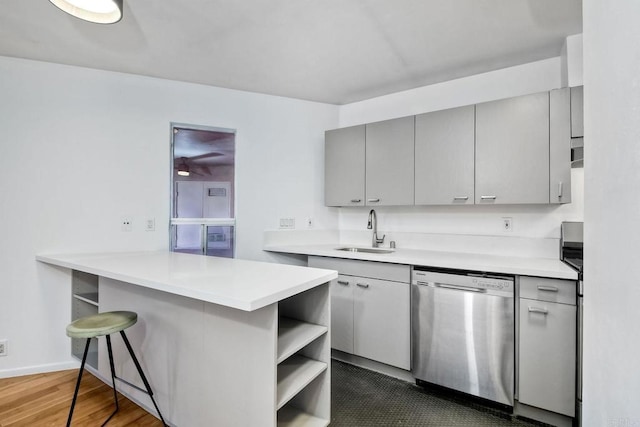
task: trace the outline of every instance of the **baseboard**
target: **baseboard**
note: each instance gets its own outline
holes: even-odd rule
[[[415,379],[410,372],[405,370],[368,359],[340,351],[335,349],[331,349],[331,357],[334,359],[373,371],[411,383],[415,382]]]
[[[15,377],[35,374],[59,371],[79,368],[80,364],[78,361],[69,361],[67,362],[50,364],[40,365],[11,369],[0,370],[0,379],[5,378]]]

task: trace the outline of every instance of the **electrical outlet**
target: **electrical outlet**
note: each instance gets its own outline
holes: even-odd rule
[[[309,217],[306,218],[307,228],[313,228],[313,218]]]
[[[513,227],[513,222],[511,217],[503,217],[502,220],[503,220],[503,224],[502,225],[503,231],[511,232]]]
[[[145,230],[148,231],[155,231],[155,218],[146,218],[145,223]]]
[[[0,357],[9,355],[8,354],[7,341],[6,339],[4,340],[0,340]]]
[[[126,232],[131,232],[132,230],[132,219],[129,217],[123,217],[121,220],[121,231]]]
[[[293,218],[280,218],[279,222],[280,226],[279,228],[282,229],[295,229],[295,219]]]

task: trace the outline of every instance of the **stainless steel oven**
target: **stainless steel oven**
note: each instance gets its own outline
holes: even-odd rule
[[[458,272],[425,270],[415,267],[412,276],[412,374],[417,379],[510,406],[514,405],[514,277]]]

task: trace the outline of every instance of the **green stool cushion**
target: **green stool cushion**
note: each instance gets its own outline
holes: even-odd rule
[[[74,338],[91,338],[99,336],[107,335],[121,331],[133,325],[137,322],[137,313],[128,311],[113,311],[98,314],[77,319],[67,326],[66,331],[67,336]]]

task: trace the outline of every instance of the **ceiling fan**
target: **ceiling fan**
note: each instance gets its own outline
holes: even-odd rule
[[[211,171],[208,165],[194,163],[197,161],[214,157],[222,156],[224,153],[212,152],[203,154],[190,157],[186,157],[182,156],[178,158],[174,159],[174,168],[180,176],[188,176],[192,173],[196,175],[211,175]]]

